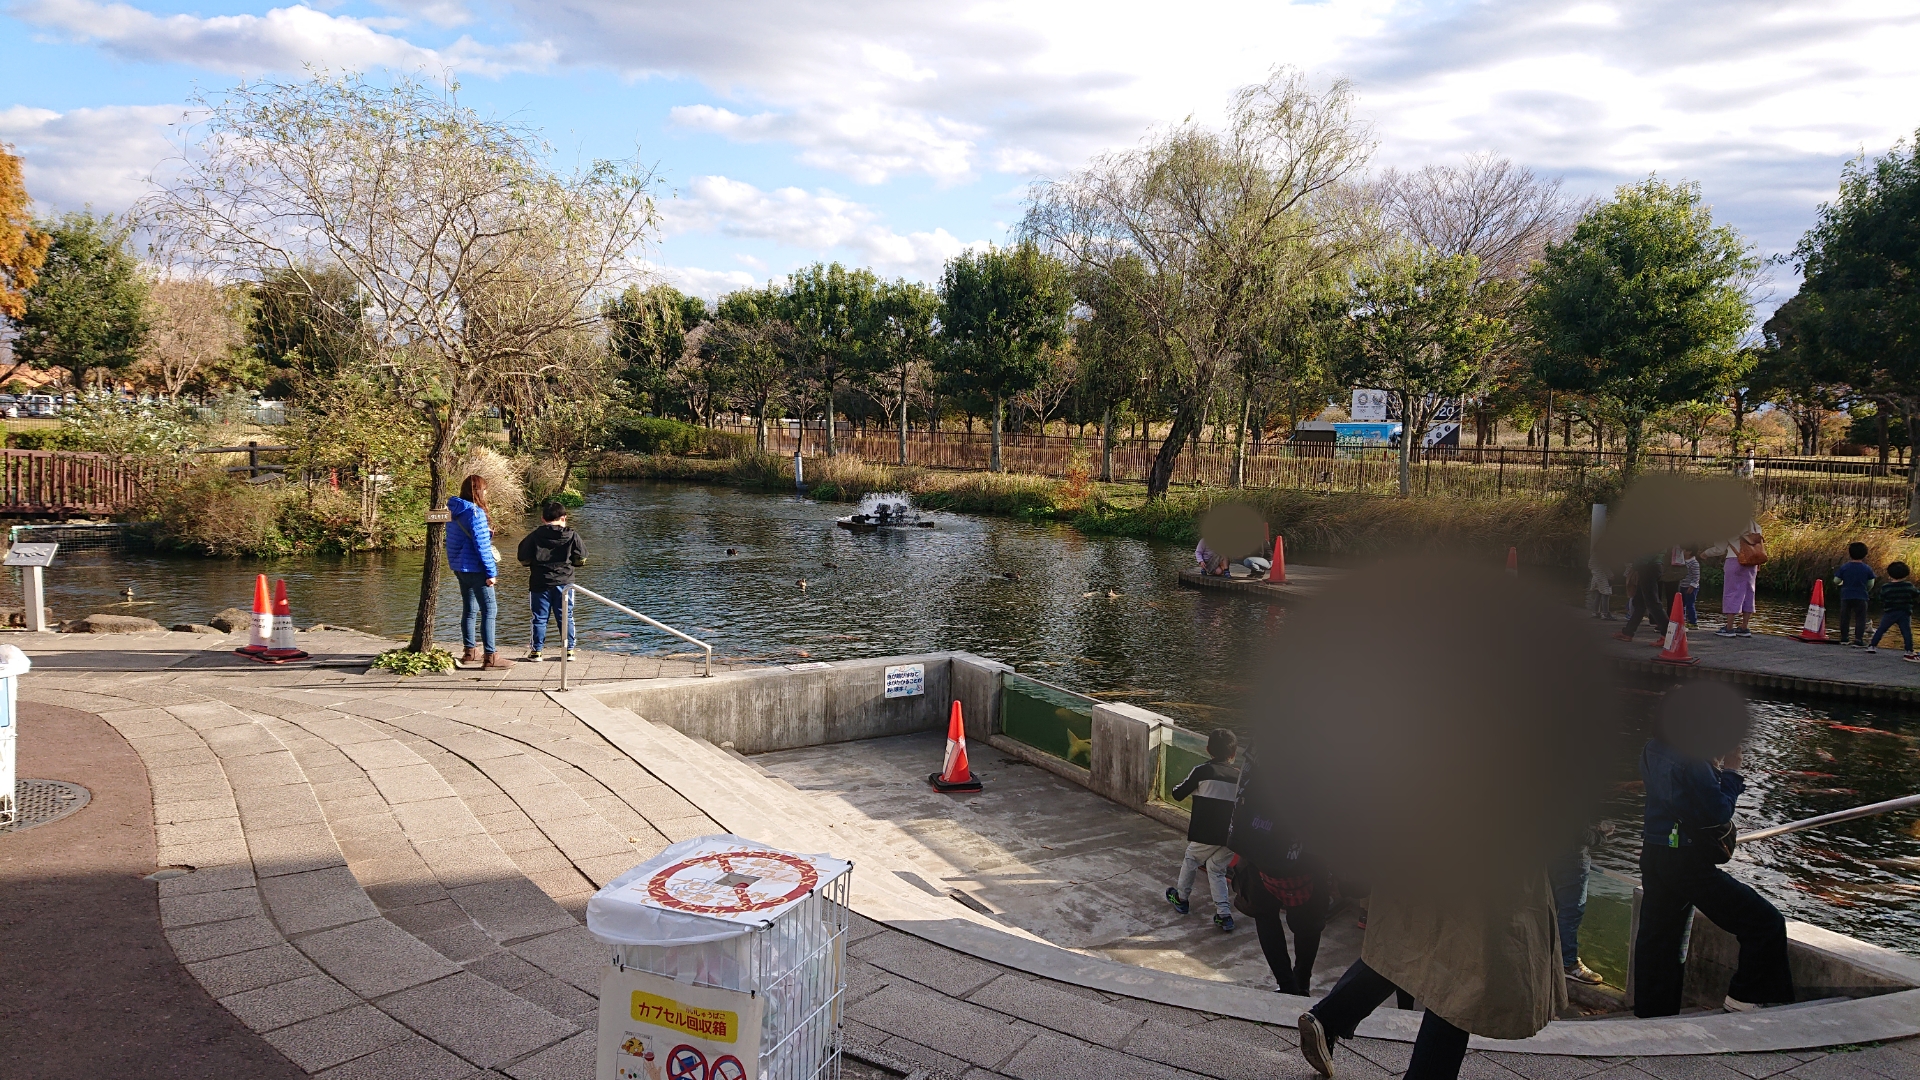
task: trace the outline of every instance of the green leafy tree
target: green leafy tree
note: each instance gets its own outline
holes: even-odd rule
[[[248,366],[264,393],[277,399],[294,396],[296,383],[304,374],[309,382],[364,364],[369,358],[369,329],[364,322],[365,306],[354,278],[344,270],[300,266],[269,268],[253,285],[247,332],[249,351],[257,364]]]
[[[869,269],[849,269],[838,263],[816,264],[790,275],[783,296],[780,317],[792,328],[806,361],[804,370],[824,402],[826,456],[833,457],[836,452],[835,431],[836,397],[844,377],[861,369],[863,349],[867,349],[881,287],[877,278]]]
[[[779,318],[783,300],[777,289],[767,288],[731,292],[719,300],[714,317],[699,344],[702,362],[720,370],[729,405],[756,417],[756,451],[767,450],[769,410],[790,381],[798,342],[791,326]]]
[[[1920,410],[1920,135],[1911,142],[1902,141],[1877,160],[1857,159],[1844,168],[1836,199],[1821,206],[1816,223],[1795,249],[1795,259],[1804,277],[1795,321],[1803,344],[1819,367],[1849,384],[1858,393],[1891,403],[1902,412],[1905,430],[1912,430]],[[1910,470],[1909,529],[1920,530],[1920,468]]]
[[[1527,309],[1541,346],[1533,358],[1533,374],[1549,389],[1592,396],[1620,416],[1625,439],[1625,473],[1637,471],[1644,429],[1650,417],[1671,405],[1717,396],[1729,388],[1736,374],[1741,339],[1749,325],[1750,307],[1744,288],[1760,265],[1742,236],[1733,228],[1715,224],[1696,184],[1668,184],[1653,178],[1617,189],[1614,198],[1585,215],[1565,242],[1548,245],[1542,262],[1533,270]]]
[[[1810,456],[1818,454],[1821,431],[1827,419],[1845,404],[1850,390],[1842,381],[1846,373],[1829,361],[1809,335],[1817,329],[1807,317],[1815,305],[1803,292],[1781,305],[1763,326],[1763,347],[1758,351],[1746,387],[1755,402],[1769,402],[1782,411],[1795,428],[1799,453]]]
[[[290,442],[295,446],[294,463],[313,472],[344,471],[359,487],[359,527],[365,543],[374,544],[379,536],[382,493],[412,488],[419,478],[430,436],[425,420],[381,368],[368,362],[320,371],[295,369],[288,419]]]
[[[952,347],[941,357],[949,372],[989,398],[992,407],[990,470],[1002,471],[1002,441],[1006,400],[1037,385],[1044,374],[1043,349],[1063,343],[1074,298],[1067,266],[1029,241],[1009,247],[992,247],[960,254],[947,262],[940,285],[942,331]]]
[[[159,406],[138,404],[110,391],[89,391],[61,415],[65,444],[75,450],[107,454],[117,458],[155,460],[171,458],[197,445],[204,432],[192,421],[185,409],[177,404]]]
[[[130,249],[131,226],[120,220],[77,211],[40,227],[52,240],[36,283],[27,292],[27,302],[13,347],[18,360],[38,370],[63,367],[78,380],[90,372],[117,373],[137,362],[148,332],[147,311],[148,286]]]
[[[632,285],[604,305],[601,313],[607,325],[608,350],[616,363],[618,374],[635,395],[636,405],[664,417],[667,413],[675,369],[687,351],[687,335],[707,319],[706,305],[700,297],[684,295],[670,285],[661,284],[645,289]]]
[[[880,284],[863,333],[867,347],[860,351],[860,365],[872,388],[870,395],[885,411],[898,432],[899,464],[908,465],[908,408],[913,384],[940,354],[938,317],[940,304],[938,294],[922,285],[902,279]]]
[[[1403,426],[1398,451],[1400,495],[1411,495],[1411,463],[1417,454],[1416,443],[1423,437],[1442,403],[1481,392],[1492,375],[1492,363],[1511,332],[1505,318],[1488,312],[1475,256],[1443,256],[1417,248],[1400,248],[1354,274],[1350,313],[1334,347],[1338,374],[1347,384],[1385,388],[1397,403]]]
[[[1080,389],[1086,402],[1100,410],[1101,456],[1100,481],[1112,483],[1112,461],[1115,442],[1115,415],[1142,394],[1153,345],[1138,309],[1130,297],[1139,284],[1113,280],[1113,276],[1137,277],[1147,272],[1139,259],[1117,260],[1107,267],[1086,267],[1073,278],[1081,315],[1073,325],[1073,338],[1079,366]]]

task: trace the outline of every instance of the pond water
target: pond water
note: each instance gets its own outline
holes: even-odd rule
[[[1085,537],[1069,528],[942,514],[937,529],[855,535],[832,526],[845,507],[702,486],[608,483],[588,491],[588,505],[571,517],[589,548],[582,584],[716,645],[716,654],[744,663],[775,663],[964,649],[1002,661],[1037,679],[1162,711],[1191,728],[1233,725],[1259,653],[1281,621],[1281,609],[1256,598],[1182,589],[1173,580],[1191,554],[1172,545]],[[248,607],[256,572],[286,578],[297,624],[325,621],[402,637],[410,630],[423,553],[261,562],[78,553],[64,554],[48,576],[49,602],[62,618],[97,611],[147,615],[163,622],[203,621],[225,606]],[[1758,699],[1741,822],[1748,829],[1920,791],[1920,712]],[[1753,846],[1740,873],[1797,918],[1895,948],[1920,951],[1920,821],[1908,812],[1797,834]],[[1651,698],[1625,690],[1619,794],[1607,810],[1619,837],[1596,854],[1598,864],[1634,876],[1640,806],[1634,768]],[[580,613],[583,646],[668,655],[686,647],[589,602]],[[529,628],[518,568],[503,580],[501,635],[508,656],[524,651]],[[458,642],[458,597],[449,579],[439,605],[438,640]],[[1800,624],[1792,604],[1768,603],[1760,623]],[[522,524],[498,523],[509,562]],[[137,605],[116,606],[130,583]]]

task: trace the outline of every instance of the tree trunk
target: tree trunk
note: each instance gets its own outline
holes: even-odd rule
[[[767,401],[763,399],[759,404],[757,412],[756,435],[756,447],[758,452],[763,453],[767,452],[768,444]]]
[[[1402,412],[1402,430],[1398,450],[1398,483],[1399,495],[1403,498],[1409,497],[1411,489],[1411,476],[1410,472],[1411,460],[1410,445],[1412,441],[1411,426],[1404,406]]]
[[[1876,475],[1883,476],[1887,475],[1890,445],[1885,403],[1876,408],[1877,418],[1877,438],[1878,460]]]
[[[997,394],[993,400],[993,410],[990,440],[990,456],[989,471],[999,473],[1003,471],[1002,456],[1002,435],[1004,419],[1004,399]]]
[[[832,458],[836,454],[835,431],[835,420],[834,385],[836,381],[836,373],[829,367],[826,371],[825,390],[825,457]]]
[[[1172,473],[1182,446],[1193,432],[1197,431],[1200,413],[1190,406],[1177,409],[1167,435],[1161,445],[1148,474],[1148,499],[1163,499],[1169,489]]]
[[[908,426],[907,403],[908,375],[907,368],[903,366],[901,372],[899,402],[899,464],[904,467],[908,465]]]
[[[408,644],[408,651],[424,652],[431,648],[437,609],[437,593],[443,559],[445,524],[430,521],[426,526],[425,549],[420,592],[413,631]],[[445,505],[448,458],[454,431],[451,417],[436,426],[432,448],[429,455],[429,497],[427,505],[430,509],[441,509]]]
[[[1104,483],[1112,483],[1112,463],[1114,446],[1112,408],[1109,404],[1103,411],[1101,426],[1102,458],[1100,480]]]
[[[1638,472],[1640,451],[1643,431],[1644,417],[1639,411],[1628,409],[1623,421],[1624,437],[1623,478],[1629,480]]]
[[[1920,534],[1920,462],[1915,462],[1910,452],[1908,481],[1909,487],[1908,534]],[[1916,409],[1909,405],[1903,405],[1903,415],[1910,441],[1915,428]]]
[[[1247,429],[1251,416],[1252,383],[1249,377],[1243,399],[1243,407],[1237,428],[1234,464],[1230,486],[1236,489],[1245,487],[1246,461],[1246,443]]]

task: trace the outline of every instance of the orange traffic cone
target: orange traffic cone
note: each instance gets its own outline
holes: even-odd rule
[[[1519,570],[1518,566],[1517,551],[1517,547],[1511,545],[1507,556],[1505,569],[1508,574],[1517,575]]]
[[[937,792],[969,792],[982,790],[983,784],[970,771],[966,749],[961,703],[956,699],[952,704],[944,761],[942,771],[929,776],[929,781]]]
[[[1284,551],[1284,538],[1280,535],[1274,535],[1273,542],[1271,564],[1268,576],[1269,582],[1286,583],[1286,577]]]
[[[1656,658],[1657,662],[1679,665],[1691,665],[1699,663],[1699,658],[1689,655],[1685,621],[1685,609],[1683,597],[1676,591],[1668,621],[1662,650]]]
[[[268,599],[267,580],[263,573],[256,577],[252,615],[249,625],[249,644],[234,650],[241,655],[256,655],[264,652],[271,646],[272,626],[272,615]]]
[[[276,579],[272,615],[272,627],[271,644],[269,648],[253,657],[264,662],[278,663],[307,658],[310,654],[298,648],[294,636],[294,629],[284,579]]]
[[[1824,580],[1816,579],[1814,583],[1810,603],[1799,640],[1812,643],[1831,643],[1826,633],[1825,623]]]

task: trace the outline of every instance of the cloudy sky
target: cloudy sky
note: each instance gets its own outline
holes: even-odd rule
[[[249,76],[298,74],[306,68],[453,73],[468,104],[542,128],[565,162],[633,154],[657,166],[666,186],[665,234],[651,258],[669,280],[706,295],[765,280],[820,258],[870,265],[883,274],[932,279],[944,257],[973,243],[1005,240],[1029,181],[1070,170],[1100,150],[1131,145],[1155,125],[1219,116],[1231,91],[1282,64],[1352,80],[1380,141],[1375,164],[1407,166],[1492,151],[1566,180],[1570,192],[1599,194],[1649,173],[1701,182],[1709,202],[1767,253],[1790,247],[1850,156],[1879,153],[1920,126],[1920,0],[1405,0],[1155,4],[985,0],[751,0],[698,4],[637,0],[318,0],[281,7],[224,0],[0,0],[0,138],[25,156],[28,184],[42,211],[125,208],[163,167],[188,101]]]

